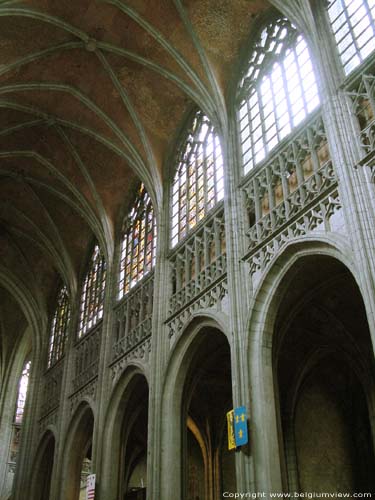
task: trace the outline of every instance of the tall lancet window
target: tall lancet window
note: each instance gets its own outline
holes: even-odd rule
[[[237,97],[237,103],[243,168],[245,174],[267,157],[270,151],[312,112],[319,104],[318,89],[308,48],[305,39],[287,19],[279,18],[270,23],[263,29],[255,42],[249,58],[245,72],[240,82]]]
[[[84,279],[80,307],[80,314],[78,334],[80,338],[99,322],[103,315],[104,296],[106,277],[106,264],[105,259],[101,252],[98,244],[96,244],[92,253],[87,272]]]
[[[68,327],[70,319],[70,309],[69,298],[66,286],[62,286],[57,296],[57,305],[51,322],[48,357],[48,368],[49,368],[59,361],[63,357],[65,350],[65,346],[67,338]]]
[[[24,366],[19,383],[18,389],[18,393],[16,407],[15,416],[14,420],[15,424],[22,424],[24,413],[28,388],[30,372],[31,362],[27,361]]]
[[[139,189],[134,203],[124,222],[121,246],[120,268],[119,281],[118,298],[120,299],[140,280],[151,271],[155,263],[156,243],[157,233],[156,222],[152,202],[142,182]]]
[[[349,74],[354,69],[372,52],[375,50],[375,4],[374,0],[334,0],[330,2],[328,10],[332,28],[336,41],[338,50],[344,70],[345,74]]]
[[[223,160],[219,137],[212,124],[202,111],[198,111],[195,115],[178,155],[177,166],[172,188],[172,246],[174,246],[185,237],[190,230],[203,219],[208,212],[224,197]]]

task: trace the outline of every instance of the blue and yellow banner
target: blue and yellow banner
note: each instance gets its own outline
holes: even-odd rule
[[[236,447],[242,446],[248,443],[248,437],[247,416],[246,407],[242,406],[234,409],[234,429],[235,441]]]

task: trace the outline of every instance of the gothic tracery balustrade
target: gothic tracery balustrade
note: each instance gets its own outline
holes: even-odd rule
[[[347,93],[351,99],[353,104],[353,110],[357,117],[360,130],[360,142],[363,149],[364,156],[367,156],[375,151],[375,68],[373,65],[372,68],[368,69],[359,75],[354,81],[354,83],[349,83],[347,86]]]
[[[131,350],[138,346],[141,342],[151,335],[152,323],[152,314],[154,283],[154,275],[152,271],[151,273],[129,291],[115,309],[115,334],[112,349],[112,359],[115,360],[126,354]]]
[[[98,366],[100,345],[102,334],[102,320],[95,327],[85,334],[75,346],[75,373],[73,381],[73,390],[74,392],[86,384],[95,377],[98,375]]]
[[[170,262],[172,270],[172,294],[169,304],[169,315],[172,315],[184,307],[206,290],[212,286],[226,274],[226,250],[225,243],[224,210],[223,204],[219,204],[213,213],[206,217],[190,236],[181,244],[174,249],[170,255]]]
[[[60,397],[64,365],[64,361],[60,360],[44,374],[43,381],[42,397],[41,412],[41,417],[43,417],[49,413],[54,409],[59,406]]]
[[[290,140],[279,147],[268,161],[246,178],[242,185],[245,195],[248,217],[248,256],[275,234],[297,218],[323,195],[335,188],[337,182],[331,161],[327,141],[321,116],[316,114],[301,131],[294,134]]]

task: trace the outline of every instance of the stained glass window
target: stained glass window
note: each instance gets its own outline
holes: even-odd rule
[[[50,335],[48,357],[48,368],[55,364],[64,355],[65,345],[67,337],[68,326],[70,318],[70,311],[69,298],[66,286],[61,287],[57,297],[57,305],[52,320],[50,330]]]
[[[247,65],[247,70],[240,83],[237,102],[243,167],[246,175],[254,166],[266,158],[270,151],[313,111],[319,104],[318,89],[308,48],[303,37],[287,19],[281,18],[270,23],[263,29],[259,38],[255,43]]]
[[[344,69],[345,74],[349,74],[354,69],[375,49],[375,2],[372,0],[334,0],[330,2],[328,10],[332,28],[336,41],[339,53]]]
[[[219,137],[210,120],[199,110],[195,115],[185,141],[179,153],[178,162],[172,188],[172,246],[174,246],[185,237],[190,230],[224,197],[223,160]]]
[[[87,273],[84,279],[83,287],[80,306],[79,337],[81,337],[91,329],[103,316],[103,310],[104,296],[106,277],[106,263],[104,257],[101,252],[98,244],[96,244],[93,251]]]
[[[17,401],[15,416],[15,424],[22,424],[25,406],[27,394],[29,379],[31,363],[30,361],[27,361],[23,369],[21,377],[19,383]]]
[[[138,191],[135,202],[124,222],[121,249],[119,285],[119,300],[141,279],[150,272],[155,263],[157,228],[152,203],[143,183],[142,183]]]

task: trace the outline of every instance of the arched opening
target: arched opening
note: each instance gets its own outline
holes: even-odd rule
[[[92,437],[87,443],[84,448],[83,457],[80,468],[80,485],[79,500],[87,500],[87,477],[91,474],[92,470]]]
[[[143,376],[137,375],[130,395],[128,399],[123,417],[121,432],[120,483],[120,493],[119,498],[125,500],[146,500],[147,482],[147,448],[148,426],[148,385],[146,380]]]
[[[55,438],[51,432],[47,432],[42,441],[36,458],[30,497],[33,500],[49,500],[51,492],[51,482],[54,462],[55,442]]]
[[[148,403],[149,393],[147,379],[135,366],[128,368],[120,379],[114,391],[107,415],[106,422],[106,429],[104,437],[104,460],[102,481],[99,487],[101,494],[105,496],[106,500],[146,500],[147,484],[147,454],[148,432]]]
[[[373,413],[374,392],[373,373],[373,351],[362,297],[353,277],[346,267],[337,260],[323,255],[310,255],[299,259],[290,269],[286,287],[281,287],[281,298],[274,324],[274,339],[272,349],[275,387],[278,400],[280,446],[284,488],[289,491],[333,493],[342,492],[354,493],[375,491],[375,480],[372,472],[375,467],[373,434],[371,430],[369,414]]]
[[[230,349],[226,336],[216,329],[206,327],[199,332],[199,341],[192,345],[194,351],[187,369],[182,394],[182,465],[183,494],[186,500],[212,500],[222,498],[223,491],[235,490],[235,475],[234,452],[227,453],[227,438],[226,413],[233,407],[232,395]]]
[[[63,492],[62,497],[65,500],[79,500],[86,499],[86,481],[87,477],[92,471],[91,467],[92,455],[92,442],[94,423],[94,416],[92,410],[87,404],[83,404],[77,411],[76,415],[72,422],[67,440],[64,458],[63,479],[61,482]]]

